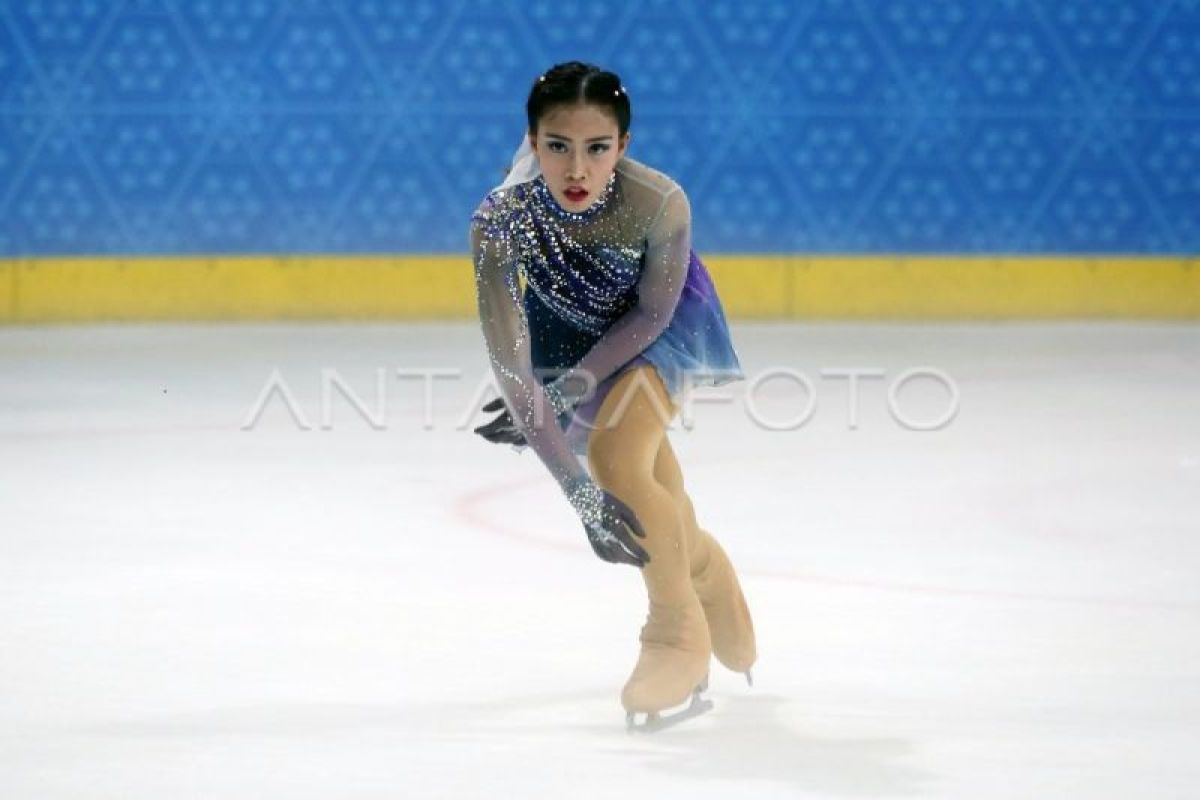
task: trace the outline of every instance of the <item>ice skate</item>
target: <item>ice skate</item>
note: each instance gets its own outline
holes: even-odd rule
[[[693,585],[703,607],[709,630],[713,653],[722,664],[732,671],[743,673],[749,684],[753,685],[751,668],[756,659],[756,640],[752,619],[733,566],[723,548],[707,531],[697,528],[697,539],[692,543],[691,576]]]
[[[670,606],[652,600],[650,613],[640,635],[641,648],[636,665],[622,692],[621,701],[627,712],[648,714],[661,712],[679,705],[706,686],[711,655],[711,642],[701,606],[693,592],[689,601],[681,606]]]
[[[637,732],[652,733],[677,724],[700,715],[713,708],[712,700],[702,697],[702,693],[708,689],[708,680],[707,675],[702,683],[694,688],[687,706],[669,714],[662,714],[656,711],[647,712],[642,722],[637,722],[636,711],[626,711],[626,727],[628,732],[632,733]]]

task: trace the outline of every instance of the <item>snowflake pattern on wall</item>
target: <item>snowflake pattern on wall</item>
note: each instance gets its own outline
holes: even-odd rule
[[[619,71],[634,103],[632,156],[672,174],[690,194],[696,248],[708,252],[970,252],[1197,253],[1200,235],[1200,0],[716,0],[704,3],[468,0],[448,3],[308,0],[0,0],[0,255],[309,252],[465,252],[469,213],[500,176],[524,130],[524,99],[533,78],[558,61],[584,59]]]

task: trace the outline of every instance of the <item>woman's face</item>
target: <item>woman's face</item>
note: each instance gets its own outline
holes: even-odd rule
[[[624,155],[630,136],[629,132],[619,138],[617,122],[605,108],[593,105],[554,106],[539,119],[536,137],[530,133],[530,141],[545,180],[555,200],[564,208],[573,212],[583,212],[598,199],[620,158]]]

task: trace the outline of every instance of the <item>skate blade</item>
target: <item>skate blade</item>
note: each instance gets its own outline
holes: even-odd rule
[[[684,721],[698,716],[712,709],[714,705],[712,701],[701,696],[701,692],[707,688],[707,679],[702,686],[694,690],[690,701],[687,707],[673,713],[665,715],[655,712],[648,712],[644,721],[640,724],[636,720],[636,712],[626,712],[626,729],[628,733],[653,733],[674,726]]]

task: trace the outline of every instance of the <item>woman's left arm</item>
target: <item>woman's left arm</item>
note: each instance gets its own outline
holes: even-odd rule
[[[575,366],[550,384],[562,396],[553,398],[559,408],[570,407],[640,353],[666,329],[675,311],[687,277],[691,246],[691,214],[689,201],[680,187],[666,196],[648,232],[644,271],[637,285],[638,300],[632,308],[616,320]]]

